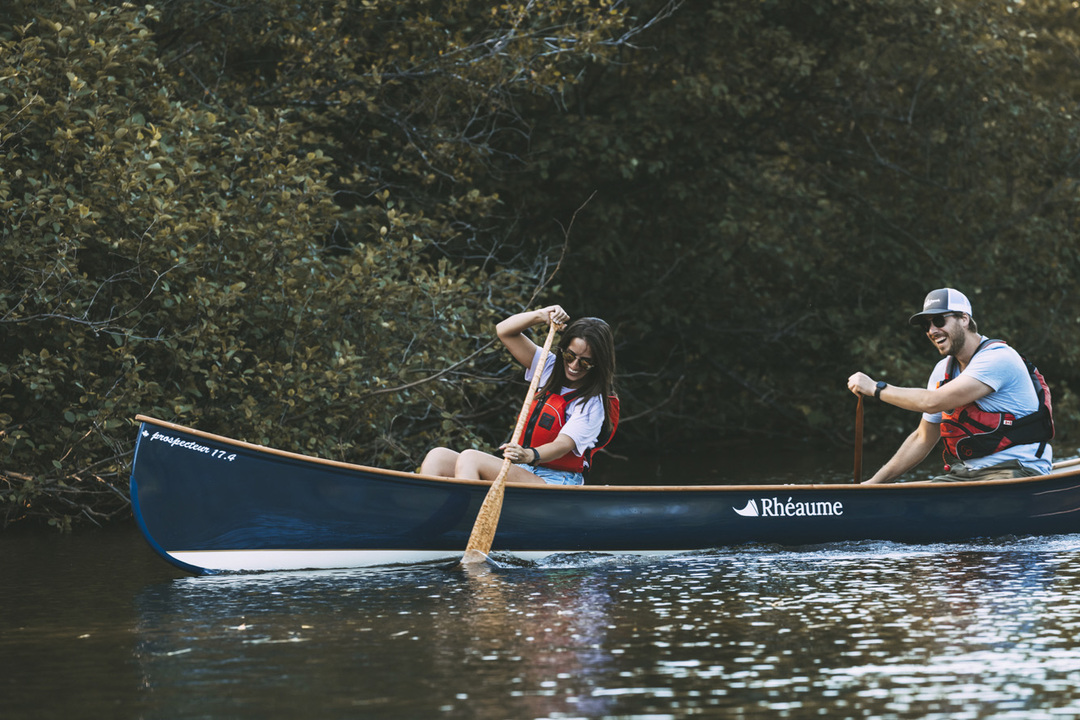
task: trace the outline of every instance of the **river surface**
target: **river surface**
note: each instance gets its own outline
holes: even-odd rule
[[[570,553],[530,565],[496,556],[497,566],[417,566],[362,570],[189,577],[154,554],[133,525],[62,533],[16,526],[0,536],[0,719],[142,719],[146,720],[339,718],[525,720],[536,718],[674,719],[679,718],[1014,718],[1026,720],[1080,718],[1080,535],[1045,538],[1001,538],[927,546],[873,542],[794,548],[747,546],[649,559]],[[612,477],[623,477],[632,464],[636,482],[846,482],[851,463],[800,453],[745,453],[746,463],[611,461]]]
[[[790,549],[747,547],[650,559],[572,554],[533,564],[463,569],[438,566],[193,578],[154,556],[132,526],[62,535],[17,530],[0,535],[0,718],[105,718],[420,718],[788,718],[1080,718],[1080,534],[1049,539],[1013,538],[925,547],[873,542]]]

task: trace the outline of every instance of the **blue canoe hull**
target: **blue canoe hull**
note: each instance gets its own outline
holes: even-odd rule
[[[461,558],[488,487],[487,483],[436,478],[328,461],[269,449],[142,416],[131,477],[131,495],[136,519],[149,544],[169,562],[196,574],[364,566]],[[493,550],[529,559],[566,551],[648,554],[710,549],[748,543],[799,545],[856,540],[886,540],[920,543],[1006,535],[1044,535],[1080,532],[1080,470],[1008,481],[947,484],[627,487],[507,485]]]

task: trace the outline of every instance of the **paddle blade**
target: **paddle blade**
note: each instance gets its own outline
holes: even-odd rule
[[[505,482],[511,463],[509,459],[504,458],[499,474],[489,490],[481,507],[471,533],[463,563],[473,563],[486,560],[491,548],[501,512]],[[511,442],[515,444],[520,441],[538,384],[541,372],[537,371],[533,375],[513,432]],[[555,322],[550,322],[547,337],[539,355],[537,368],[543,368],[553,342],[556,326]]]
[[[500,517],[505,488],[505,481],[510,465],[510,460],[504,460],[503,466],[498,476],[489,489],[479,511],[470,536],[462,563],[466,564],[487,561]]]
[[[478,565],[487,563],[490,559],[487,555],[479,550],[473,549],[468,549],[464,554],[460,562],[463,565]]]

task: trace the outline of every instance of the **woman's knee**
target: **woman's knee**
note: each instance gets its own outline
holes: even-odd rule
[[[456,461],[456,467],[460,469],[463,468],[471,468],[478,467],[483,458],[486,454],[474,449],[466,449],[457,454]]]
[[[454,473],[459,454],[452,450],[442,447],[437,447],[430,450],[425,457],[422,463],[420,471],[423,474],[452,477]]]
[[[475,449],[465,449],[458,455],[455,468],[455,476],[460,478],[475,479],[483,479],[485,470],[489,469],[492,463],[498,464],[502,461],[486,453]]]

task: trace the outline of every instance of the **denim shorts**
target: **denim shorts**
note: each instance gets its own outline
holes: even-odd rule
[[[543,479],[546,484],[565,485],[584,485],[583,473],[553,469],[541,466],[534,466],[523,464],[517,464],[517,466]]]

